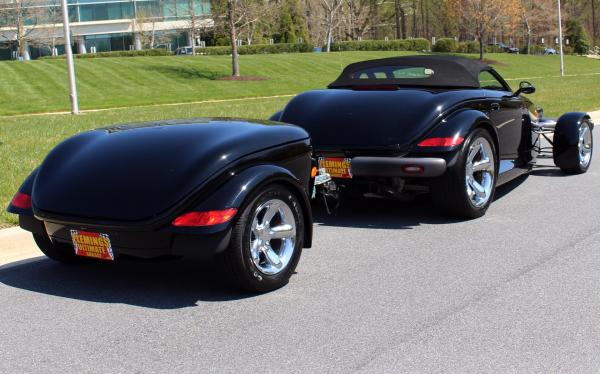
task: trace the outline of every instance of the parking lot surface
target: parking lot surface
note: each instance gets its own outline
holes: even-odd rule
[[[317,208],[314,247],[306,250],[289,285],[277,291],[257,296],[242,295],[227,288],[212,264],[181,261],[108,264],[68,267],[40,257],[0,266],[0,372],[484,372],[599,372],[600,364],[600,162],[597,155],[587,175],[564,176],[546,160],[529,175],[498,189],[496,200],[485,217],[468,222],[444,219],[429,201],[405,203],[376,200],[348,201],[334,217]]]

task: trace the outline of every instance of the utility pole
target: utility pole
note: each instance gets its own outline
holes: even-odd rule
[[[77,92],[76,87],[76,80],[74,66],[73,56],[71,48],[70,28],[69,21],[68,9],[67,4],[67,0],[61,0],[61,3],[63,15],[63,25],[66,57],[68,73],[70,94],[71,110],[71,114],[79,114],[79,109]]]
[[[564,75],[564,63],[563,42],[562,26],[561,11],[561,4],[560,0],[557,0],[558,6],[558,23],[559,37],[560,59],[560,74],[562,78]]]

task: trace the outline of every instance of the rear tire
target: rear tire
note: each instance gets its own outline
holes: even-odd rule
[[[281,287],[287,284],[299,261],[303,246],[304,222],[302,206],[299,200],[286,186],[274,184],[258,190],[249,198],[248,202],[239,214],[237,220],[234,224],[229,246],[218,258],[231,282],[236,287],[248,292],[267,292]]]
[[[593,154],[593,139],[592,126],[589,120],[585,119],[579,123],[562,123],[556,127],[553,142],[553,156],[555,165],[559,167],[564,173],[571,174],[578,174],[585,173],[588,169],[591,163]]]
[[[68,245],[62,245],[56,244],[51,241],[47,235],[43,234],[34,233],[33,237],[39,249],[49,258],[55,261],[63,263],[71,264],[76,263],[80,263],[85,260],[81,257],[76,255],[72,246]]]
[[[471,219],[480,217],[484,215],[494,198],[497,176],[497,154],[493,140],[489,132],[483,129],[475,129],[463,143],[454,166],[448,169],[446,173],[433,187],[433,199],[447,214],[454,218]]]

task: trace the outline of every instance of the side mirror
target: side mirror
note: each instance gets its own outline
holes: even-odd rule
[[[514,96],[518,96],[521,94],[531,94],[535,93],[536,90],[534,86],[530,82],[524,81],[519,84],[519,88],[514,94]]]

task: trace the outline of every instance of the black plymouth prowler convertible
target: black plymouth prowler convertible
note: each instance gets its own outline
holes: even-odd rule
[[[592,159],[593,140],[592,136],[593,124],[586,113],[566,113],[557,120],[545,119],[522,94],[532,94],[536,90],[529,82],[521,82],[515,93],[508,84],[493,68],[477,60],[451,56],[426,56],[422,55],[366,61],[349,65],[327,89],[305,92],[292,99],[283,110],[273,115],[270,119],[301,126],[310,134],[319,168],[317,181],[324,196],[337,199],[345,194],[353,194],[387,198],[400,198],[410,195],[431,192],[437,203],[453,216],[471,218],[483,216],[493,199],[496,186],[530,171],[540,153],[552,154],[555,164],[566,173],[585,173]],[[542,146],[542,137],[553,147]]]

